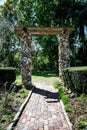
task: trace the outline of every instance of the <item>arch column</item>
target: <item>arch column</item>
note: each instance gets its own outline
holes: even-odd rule
[[[59,62],[58,60],[59,66],[59,76],[61,79],[62,75],[62,70],[67,67],[70,67],[70,60],[69,53],[70,55],[69,44],[69,34],[67,30],[63,30],[63,31],[59,33],[58,37],[59,47],[58,45],[59,58]]]
[[[26,31],[24,31],[20,34],[22,35],[19,35],[21,46],[20,62],[21,70],[22,79],[22,83],[27,86],[31,87],[32,84],[31,79],[31,35],[28,35],[30,34]]]
[[[75,28],[55,28],[51,27],[53,28],[48,27],[44,28],[36,27],[18,27],[20,28],[15,28],[15,30],[16,34],[20,35],[21,49],[21,72],[23,85],[24,84],[28,86],[31,86],[31,35],[35,34],[42,35],[42,34],[44,35],[45,34],[58,35],[59,47],[59,75],[61,78],[62,74],[62,69],[70,66],[69,50],[69,34],[71,34],[74,30],[75,32]]]

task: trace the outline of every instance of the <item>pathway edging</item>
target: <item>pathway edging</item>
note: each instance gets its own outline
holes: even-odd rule
[[[68,125],[70,129],[71,130],[72,130],[72,123],[71,123],[67,114],[64,108],[65,108],[64,104],[62,100],[60,100],[60,103],[65,117]]]
[[[13,120],[9,125],[7,128],[7,130],[13,130],[13,126],[14,128],[17,123],[24,109],[30,98],[35,87],[33,87],[32,90],[30,90],[28,95],[23,103],[19,109]]]
[[[60,103],[65,117],[67,121],[68,125],[70,129],[71,130],[72,130],[73,125],[72,124],[70,121],[66,111],[65,110],[65,106],[62,100],[60,98]],[[64,85],[61,79],[58,79],[58,83],[59,81],[62,85],[63,87]]]

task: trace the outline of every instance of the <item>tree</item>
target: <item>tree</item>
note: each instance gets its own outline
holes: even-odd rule
[[[46,63],[44,68],[48,70],[48,71],[52,70],[50,71],[57,71],[58,69],[58,44],[57,37],[55,36],[50,35],[48,36],[41,36],[38,42],[39,42],[39,43],[42,47],[43,49],[42,54],[44,57],[45,59],[46,57],[47,62],[48,63]]]
[[[53,9],[55,6],[56,2],[53,0],[49,1],[31,0],[33,1],[29,0],[25,0],[27,1],[21,0],[19,4],[20,14],[21,14],[20,17],[21,15],[20,21],[23,26],[27,26],[44,27],[53,26],[54,23],[53,22],[54,14]],[[34,61],[38,62],[38,69],[45,69],[43,70],[47,69],[52,70],[52,69],[57,70],[58,66],[57,67],[58,61],[58,44],[56,39],[55,36],[49,36],[45,35],[47,36],[38,36],[37,39],[37,44],[38,42],[41,47],[42,47],[42,51],[41,54],[39,50],[39,53],[34,53],[37,55],[33,55],[33,58],[31,59],[35,59],[32,61],[35,63]],[[39,61],[39,62],[35,60],[38,59]]]
[[[81,0],[77,1],[79,0],[59,0],[58,4],[55,10],[55,17],[57,18],[55,22],[57,22],[55,23],[59,22],[59,25],[62,26],[74,26],[76,29],[76,34],[74,36],[77,34],[77,38],[75,39],[76,41],[78,37],[78,40],[77,44],[81,43],[80,44],[80,48],[83,48],[79,50],[82,50],[77,52],[79,53],[80,52],[82,58],[79,60],[83,60],[81,61],[82,63],[82,65],[87,65],[87,60],[86,62],[87,57],[86,54],[86,50],[87,46],[85,42],[84,31],[84,26],[87,26],[87,19],[86,21],[87,15],[87,1]],[[79,35],[79,39],[78,36],[78,34]],[[76,42],[75,40],[74,43]],[[79,58],[75,59],[76,60]]]
[[[78,62],[73,62],[79,60],[79,65],[80,64],[85,66],[87,62],[85,62],[87,58],[86,53],[86,49],[87,47],[86,42],[84,36],[84,25],[87,26],[87,20],[86,22],[87,14],[87,2],[83,0],[43,0],[19,0],[21,1],[13,0],[8,0],[2,8],[2,11],[1,11],[3,18],[3,20],[8,21],[9,25],[8,29],[9,28],[11,28],[15,26],[15,25],[22,26],[28,26],[33,27],[31,26],[38,27],[50,27],[54,26],[59,27],[74,27],[76,28],[76,32],[72,37],[70,41],[73,45],[73,48],[71,44],[70,43],[71,50],[72,54],[73,60],[70,64],[74,63],[73,65],[76,65]],[[55,47],[57,51],[57,44],[55,37],[47,36],[43,36],[41,41],[41,37],[39,37],[37,41],[43,49],[43,55],[44,59],[45,57],[47,58],[49,62],[49,66],[53,66],[54,62],[56,62],[57,54],[57,52],[55,54]],[[39,56],[42,55],[42,53],[40,54],[39,52]],[[52,57],[49,55],[52,54]],[[52,61],[54,61],[53,63],[52,65]],[[74,46],[77,45],[77,47]],[[81,56],[78,55],[82,54],[81,55]],[[55,67],[57,65],[56,63]],[[49,46],[50,43],[50,48]],[[1,19],[1,15],[0,17]],[[54,41],[54,45],[53,43]],[[76,38],[73,38],[74,37]],[[48,62],[47,63],[48,65]]]
[[[31,3],[31,0],[26,0],[26,2],[23,0],[21,0],[20,4],[21,4],[20,8],[22,11],[22,17],[23,25],[32,26],[46,27],[50,26],[50,27],[54,26],[59,27],[75,27],[76,29],[76,33],[73,35],[72,40],[72,41],[70,40],[71,43],[73,43],[74,48],[71,47],[71,51],[74,52],[74,59],[71,63],[71,66],[73,62],[74,64],[72,65],[74,65],[78,64],[78,62],[79,59],[79,65],[85,65],[86,63],[86,53],[85,48],[86,48],[84,36],[84,24],[86,27],[87,23],[87,19],[86,21],[87,13],[87,2],[83,0],[48,0],[49,1],[43,0],[33,0]],[[45,50],[47,50],[47,51],[44,52],[48,52],[48,47],[47,48],[48,40],[47,42],[45,38],[45,44],[44,48],[46,46]],[[79,45],[78,50],[75,46],[76,43],[78,47]],[[49,43],[53,41],[49,39]],[[27,23],[26,25],[24,21],[27,21]],[[50,48],[50,52],[52,51]],[[76,61],[77,59],[77,62],[75,62],[73,61]],[[75,39],[73,38],[74,36],[75,38]],[[80,57],[78,56],[81,55]],[[24,1],[24,5],[23,3]],[[48,37],[47,35],[46,37]],[[78,37],[79,35],[79,39]],[[44,39],[43,37],[42,39]],[[69,45],[71,46],[71,44]],[[74,50],[72,50],[73,48]],[[28,16],[30,17],[27,17]],[[81,49],[82,48],[84,49]]]
[[[14,27],[17,21],[17,12],[16,7],[15,3],[16,5],[16,0],[8,0],[2,7],[1,5],[0,16],[0,33],[1,31],[0,36],[0,38],[2,46],[1,45],[0,51],[1,51],[0,55],[0,59],[1,63],[0,66],[17,66],[18,68],[18,61],[16,61],[15,56],[19,48],[18,46],[19,44],[17,43],[19,43],[17,38],[15,34],[14,33]]]

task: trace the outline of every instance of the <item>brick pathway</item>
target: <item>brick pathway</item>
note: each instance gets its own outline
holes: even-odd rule
[[[13,129],[16,130],[70,130],[67,123],[62,110],[61,105],[59,101],[57,89],[56,91],[55,87],[54,89],[52,85],[48,85],[42,84],[36,83],[38,84],[35,84],[36,87],[31,97],[22,114],[15,128]]]

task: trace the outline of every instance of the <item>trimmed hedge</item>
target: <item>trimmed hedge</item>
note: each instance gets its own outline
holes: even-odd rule
[[[73,91],[75,91],[79,93],[87,93],[87,67],[68,67],[70,68],[63,69],[63,76],[64,84],[69,90],[69,88]]]
[[[15,81],[16,77],[16,69],[11,67],[1,67],[0,70],[0,84],[3,84],[7,82],[9,84],[10,84]]]

